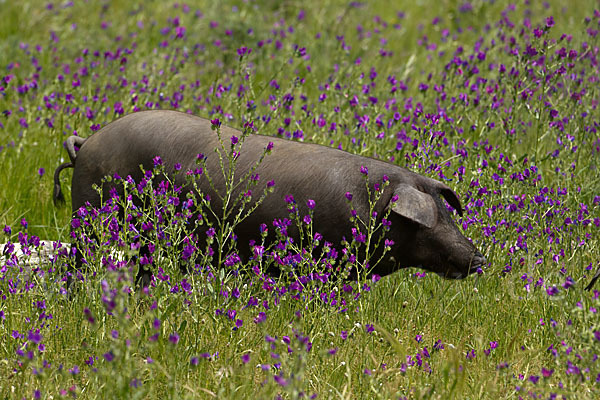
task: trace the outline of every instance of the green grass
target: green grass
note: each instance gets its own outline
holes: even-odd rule
[[[383,159],[446,182],[459,194],[467,213],[455,221],[490,261],[483,274],[452,282],[414,269],[402,270],[375,283],[357,299],[347,296],[347,312],[323,302],[265,290],[256,276],[224,277],[229,295],[204,275],[179,276],[176,259],[164,263],[171,278],[146,294],[130,287],[124,270],[106,271],[96,259],[85,286],[66,299],[59,262],[30,272],[0,258],[0,398],[271,398],[318,394],[318,398],[496,399],[501,398],[597,398],[600,393],[599,341],[598,294],[582,291],[600,262],[598,95],[598,2],[588,1],[565,7],[562,2],[519,4],[503,18],[508,2],[471,1],[471,10],[461,9],[462,2],[365,2],[359,7],[340,1],[196,2],[187,13],[178,2],[78,2],[74,4],[0,0],[0,189],[0,227],[11,227],[11,233],[0,234],[0,242],[19,242],[19,233],[69,243],[71,209],[52,205],[53,170],[68,158],[62,142],[75,131],[85,137],[116,118],[115,103],[120,102],[125,113],[148,108],[176,108],[242,128],[243,119],[254,121],[260,134],[287,136],[301,130],[305,140]],[[102,285],[118,290],[113,311],[109,311]],[[551,15],[555,24],[537,38],[532,31]],[[62,174],[62,186],[69,203],[71,169]],[[173,290],[184,279],[195,280],[191,292]],[[183,38],[175,38],[175,17],[186,30]],[[578,52],[572,59],[556,54],[561,47]],[[343,281],[326,289],[341,298]],[[253,51],[241,59],[236,50],[245,45]],[[537,56],[525,55],[527,45],[537,48]],[[397,111],[401,120],[387,125]],[[175,91],[184,97],[172,104]],[[253,322],[264,311],[267,320]],[[252,297],[259,305],[245,307]],[[34,83],[25,93],[17,88]],[[358,118],[370,117],[361,128]],[[279,279],[279,289],[291,283]],[[168,339],[176,331],[178,343]],[[239,299],[230,295],[237,286]],[[306,47],[307,58],[297,54]],[[244,323],[234,330],[236,318]]]

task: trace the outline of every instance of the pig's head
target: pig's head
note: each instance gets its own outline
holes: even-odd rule
[[[406,184],[400,184],[395,188],[393,200],[397,197],[397,201],[392,202],[387,206],[391,208],[390,218],[392,222],[392,234],[398,242],[396,250],[402,254],[392,254],[401,267],[410,266],[420,267],[436,273],[441,276],[454,279],[463,278],[474,272],[486,262],[485,258],[465,236],[461,233],[452,219],[443,201],[441,195],[462,217],[462,207],[456,194],[448,187],[440,182],[432,180],[427,180],[427,184],[419,188]]]

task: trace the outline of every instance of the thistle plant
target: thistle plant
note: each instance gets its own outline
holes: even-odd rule
[[[213,211],[210,207],[210,214],[216,222],[215,239],[217,247],[216,260],[218,266],[222,265],[225,258],[233,249],[234,244],[233,237],[235,228],[255,210],[263,201],[269,192],[272,192],[272,184],[267,184],[258,198],[253,199],[252,191],[258,183],[260,176],[256,174],[256,170],[273,148],[273,144],[269,143],[254,164],[238,178],[236,174],[236,163],[246,138],[252,131],[252,125],[248,124],[240,137],[234,135],[229,138],[230,142],[229,147],[222,136],[220,129],[221,122],[217,119],[211,121],[219,142],[220,148],[215,149],[222,177],[219,176],[219,180],[224,182],[224,188],[217,187],[215,181],[206,169],[206,161],[204,157],[199,157],[199,162],[204,167],[205,175],[209,182],[210,187],[222,205],[222,209]],[[194,189],[200,192],[196,182]]]
[[[362,282],[366,277],[370,276],[371,272],[384,257],[394,243],[385,237],[386,232],[390,230],[391,223],[388,219],[392,207],[387,207],[380,219],[375,208],[384,191],[389,185],[389,178],[383,175],[381,183],[375,182],[371,188],[368,169],[361,165],[361,170],[369,203],[368,214],[362,218],[352,204],[353,194],[348,191],[345,195],[351,209],[351,215],[350,220],[354,225],[351,242],[346,241],[343,245],[345,246],[343,260],[346,264],[346,273],[356,277],[357,281]],[[373,258],[380,247],[384,241],[383,251],[380,252],[379,258]],[[391,203],[397,202],[398,198],[392,198]]]

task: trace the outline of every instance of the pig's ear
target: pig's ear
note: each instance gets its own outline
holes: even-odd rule
[[[461,204],[456,193],[451,189],[445,185],[441,184],[440,185],[440,193],[446,200],[457,212],[459,216],[463,216],[463,212]]]
[[[437,212],[436,203],[430,195],[422,192],[411,186],[406,184],[399,184],[394,191],[394,197],[399,196],[396,202],[390,201],[389,207],[391,207],[392,212],[396,213],[412,221],[432,229],[436,222]]]

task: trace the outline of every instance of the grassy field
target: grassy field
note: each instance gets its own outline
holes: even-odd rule
[[[97,1],[53,2],[0,0],[0,242],[20,244],[26,252],[39,246],[39,238],[55,241],[53,263],[25,268],[10,244],[0,260],[0,398],[166,398],[499,399],[595,399],[600,397],[600,341],[599,292],[583,290],[600,264],[600,182],[599,57],[600,3],[591,0],[565,6],[566,2],[444,1],[259,1],[137,2]],[[383,278],[346,282],[332,274],[328,279],[269,278],[252,272],[252,261],[244,265],[225,249],[216,256],[206,251],[195,273],[181,274],[178,246],[162,246],[152,287],[142,291],[132,282],[135,269],[113,257],[114,242],[100,247],[81,277],[83,283],[67,297],[64,266],[72,262],[62,244],[71,242],[71,209],[52,205],[53,170],[68,159],[63,141],[73,133],[86,137],[124,113],[159,108],[186,111],[240,128],[251,121],[258,133],[318,143],[385,160],[445,182],[458,193],[466,211],[454,220],[490,262],[481,273],[456,282],[411,267]],[[101,221],[114,215],[101,211],[102,218],[87,220],[92,228],[129,244],[130,234]],[[309,257],[294,258],[299,272],[323,266]],[[61,176],[68,205],[72,169]],[[172,235],[184,241],[185,231],[174,224]],[[167,197],[156,198],[168,210]]]

